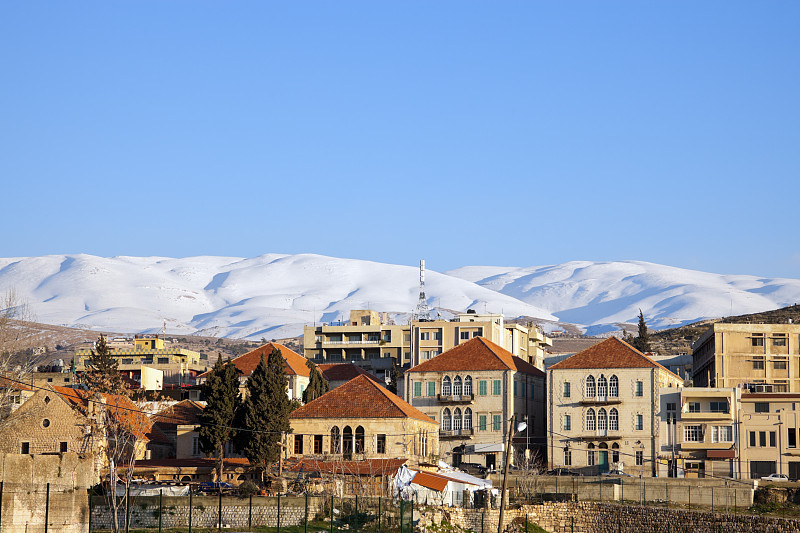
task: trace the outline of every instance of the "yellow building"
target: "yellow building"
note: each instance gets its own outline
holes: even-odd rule
[[[695,387],[740,387],[753,392],[800,393],[800,324],[737,324],[715,323],[693,345],[693,382]]]
[[[623,341],[611,336],[606,340],[548,367],[548,457],[551,468],[564,467],[592,475],[614,469],[635,475],[656,476],[660,428],[658,407],[661,389],[683,387],[682,379]]]
[[[184,349],[167,347],[163,339],[153,336],[137,336],[134,340],[134,347],[118,348],[109,347],[109,354],[117,359],[119,364],[119,370],[133,380],[141,382],[142,376],[142,367],[146,366],[163,372],[163,388],[171,388],[194,383],[197,376],[208,369],[208,360],[198,352]],[[78,370],[87,371],[87,361],[91,362],[92,350],[88,349],[76,350],[75,359]]]

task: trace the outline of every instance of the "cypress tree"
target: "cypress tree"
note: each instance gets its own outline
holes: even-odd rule
[[[101,335],[95,345],[95,349],[91,351],[91,363],[86,363],[90,369],[84,375],[84,382],[91,391],[96,392],[123,395],[128,396],[128,391],[119,372],[119,361],[111,354],[106,342],[105,337]]]
[[[236,414],[241,404],[239,389],[238,369],[229,360],[223,364],[221,355],[207,378],[201,389],[206,402],[206,407],[199,416],[200,425],[199,434],[199,440],[202,451],[207,454],[213,454],[216,458],[217,481],[221,483],[223,474],[225,445],[237,435],[233,428]]]
[[[395,359],[392,359],[392,366],[390,370],[390,381],[387,387],[388,390],[394,394],[397,394],[398,386],[398,382],[400,378],[400,372]]]
[[[649,340],[649,336],[646,324],[641,309],[640,310],[638,324],[638,336],[634,339],[633,344],[634,347],[641,352],[647,352],[651,351]]]
[[[327,380],[322,375],[317,367],[311,360],[307,360],[306,364],[310,371],[309,385],[303,392],[302,398],[304,403],[307,403],[321,396],[330,390],[330,386]]]
[[[274,348],[267,359],[262,355],[261,360],[249,378],[247,384],[247,396],[244,400],[241,419],[241,424],[252,431],[242,432],[237,440],[237,448],[249,459],[250,464],[261,471],[263,484],[264,475],[271,463],[281,459],[281,445],[283,434],[291,431],[289,420],[291,409],[291,402],[287,395],[288,381],[285,371],[285,360],[278,349]]]

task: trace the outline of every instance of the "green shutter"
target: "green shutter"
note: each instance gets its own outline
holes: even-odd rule
[[[493,395],[500,395],[501,393],[501,381],[499,380],[494,380],[493,383]]]
[[[483,396],[487,395],[487,382],[486,380],[482,380],[480,381],[479,382],[479,394]]]
[[[487,417],[486,415],[479,415],[479,419],[478,428],[481,431],[486,431]]]
[[[518,395],[517,384],[518,384],[517,381],[514,381],[514,385],[513,388],[514,392],[514,396],[516,396]]]
[[[436,383],[432,381],[428,383],[428,396],[433,398],[436,394],[435,389],[436,391]]]
[[[414,383],[414,397],[418,397],[422,395],[422,383],[418,381]]]
[[[493,415],[493,431],[501,431],[501,416],[499,415]],[[495,382],[499,384],[499,381]]]

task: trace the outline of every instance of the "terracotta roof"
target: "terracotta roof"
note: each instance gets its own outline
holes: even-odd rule
[[[0,388],[8,388],[20,390],[30,391],[34,390],[31,387],[25,384],[20,380],[13,377],[9,378],[10,377],[0,376]]]
[[[549,367],[549,369],[616,368],[660,368],[678,379],[682,379],[658,363],[654,361],[624,341],[612,336],[605,340],[571,356]]]
[[[288,468],[289,471],[298,472],[314,472],[340,474],[361,475],[394,475],[399,467],[407,462],[407,459],[371,459],[356,461],[325,461],[303,458],[296,464]]]
[[[324,394],[318,398],[295,410],[291,413],[290,418],[294,419],[307,418],[413,418],[432,423],[436,422],[406,402],[366,376],[362,375]]]
[[[452,348],[429,360],[412,367],[408,372],[474,371],[491,370],[514,370],[525,373],[544,377],[545,373],[520,358],[515,356],[500,346],[483,337],[474,337],[468,341]]]
[[[360,367],[352,363],[332,363],[330,364],[319,364],[317,367],[327,381],[348,381],[361,375],[365,375],[377,383],[384,385],[386,384],[373,375]]]
[[[446,487],[450,479],[430,472],[422,471],[418,471],[413,478],[411,482],[418,485],[438,491],[443,491]]]
[[[94,393],[90,391],[57,386],[51,388],[71,405],[84,414],[88,414],[90,402],[98,401],[97,396],[105,400],[105,406],[114,417],[129,431],[138,439],[159,443],[171,443],[162,432],[130,399],[124,396],[101,393]]]
[[[297,375],[309,377],[310,371],[306,364],[307,359],[281,344],[277,343],[268,343],[251,351],[233,359],[231,361],[244,376],[250,376],[260,361],[263,353],[266,362],[275,347],[278,349],[285,360],[285,370],[287,375]],[[206,377],[211,371],[207,371],[197,377]]]
[[[204,409],[203,405],[191,400],[183,400],[175,404],[162,410],[154,417],[157,424],[162,427],[174,427],[178,425],[195,425],[200,424],[198,416]]]

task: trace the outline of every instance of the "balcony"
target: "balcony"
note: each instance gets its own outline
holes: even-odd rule
[[[728,421],[733,420],[733,416],[730,412],[708,411],[703,411],[701,412],[684,412],[680,413],[681,420],[707,420],[714,421],[718,420],[723,421]]]
[[[444,395],[440,394],[437,396],[439,403],[472,403],[474,400],[474,394],[448,395]]]
[[[621,400],[619,396],[584,396],[580,401],[581,404],[586,405],[601,405],[620,404]]]
[[[467,429],[445,430],[440,429],[439,434],[439,438],[458,438],[468,436],[472,436],[474,433],[474,428],[465,428]]]
[[[604,441],[620,439],[623,437],[619,433],[618,429],[613,431],[607,430],[597,430],[593,431],[587,431],[582,434],[577,438],[584,441]]]

